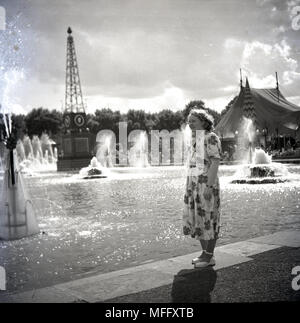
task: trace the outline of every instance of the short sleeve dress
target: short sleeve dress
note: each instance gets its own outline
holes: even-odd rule
[[[218,238],[220,226],[220,187],[218,175],[216,177],[213,187],[211,199],[208,200],[204,198],[204,190],[208,181],[208,172],[214,158],[221,159],[221,144],[219,138],[215,133],[205,131],[203,143],[204,143],[204,149],[202,149],[202,156],[196,153],[196,145],[194,139],[189,151],[187,164],[188,170],[184,199],[183,226],[183,233],[192,237],[198,240],[209,240]]]

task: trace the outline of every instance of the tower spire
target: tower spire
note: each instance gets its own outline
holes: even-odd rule
[[[76,54],[75,50],[75,46],[74,39],[72,35],[72,29],[69,27],[67,31],[68,35],[67,42],[67,49],[66,72],[66,81],[65,104],[65,113],[85,113],[84,105],[83,102],[79,72]]]

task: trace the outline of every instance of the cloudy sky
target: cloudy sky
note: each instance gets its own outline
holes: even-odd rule
[[[275,71],[278,72],[282,93],[293,102],[300,105],[300,30],[291,27],[296,15],[294,7],[300,6],[300,0],[104,0],[0,0],[0,4],[6,11],[7,30],[0,31],[0,100],[17,112],[24,112],[39,106],[51,109],[61,109],[64,102],[67,26],[71,26],[74,35],[83,93],[89,112],[106,107],[124,112],[131,108],[159,111],[164,108],[181,109],[191,100],[203,99],[208,107],[221,111],[239,91],[239,67],[243,68],[243,75],[249,77],[250,87],[275,87]]]

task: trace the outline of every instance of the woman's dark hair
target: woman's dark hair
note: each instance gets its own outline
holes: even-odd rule
[[[188,118],[191,116],[194,116],[198,118],[199,120],[204,121],[205,125],[204,126],[206,131],[212,131],[214,128],[214,121],[213,116],[203,109],[201,109],[194,107],[190,112]]]

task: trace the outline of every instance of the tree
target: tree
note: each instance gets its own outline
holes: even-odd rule
[[[146,112],[143,110],[139,110],[129,109],[126,115],[126,120],[128,123],[128,133],[129,133],[133,130],[147,130],[147,127],[148,121]]]
[[[159,130],[165,130],[172,131],[176,129],[180,129],[181,126],[183,122],[183,116],[181,111],[179,111],[175,113],[171,110],[166,110],[166,109],[161,111],[157,114],[157,118],[158,122],[157,121],[156,128]]]
[[[91,114],[87,114],[87,126],[90,131],[95,134],[99,131],[100,123],[96,120],[95,115]]]
[[[55,135],[61,131],[62,127],[62,113],[55,110],[49,111],[48,109],[44,109],[41,107],[37,109],[34,109],[25,116],[26,130],[27,134],[31,137],[35,135],[41,136],[43,132],[48,133],[51,137],[51,135]]]
[[[12,121],[17,132],[17,139],[23,139],[26,132],[26,127],[25,116],[23,115],[14,115],[13,113],[12,117]]]
[[[95,115],[89,115],[88,118],[88,127],[92,130],[90,131],[96,134],[101,130],[106,130],[106,129],[114,131],[117,136],[118,132],[118,124],[120,120],[121,122],[121,115],[119,111],[113,111],[110,109],[104,108],[106,109],[97,110],[95,111]]]

